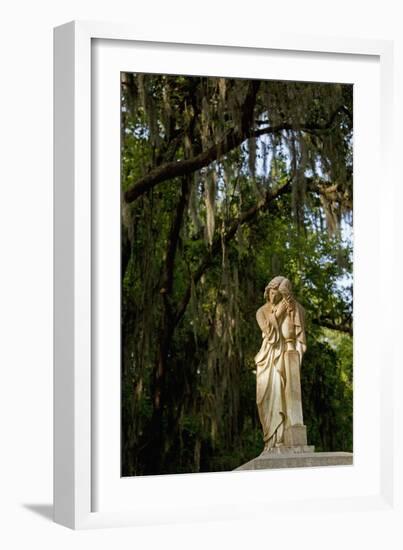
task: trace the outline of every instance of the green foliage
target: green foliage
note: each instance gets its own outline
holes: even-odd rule
[[[122,201],[122,475],[230,470],[255,457],[262,450],[262,436],[255,403],[256,386],[254,357],[262,343],[254,312],[262,305],[264,287],[273,276],[283,274],[292,281],[295,294],[307,312],[308,349],[302,365],[303,406],[310,442],[320,450],[352,450],[352,306],[352,250],[351,227],[352,199],[352,86],[267,81],[258,84],[237,79],[122,74],[122,193],[132,190],[146,176],[167,172],[166,176],[141,191],[134,201]],[[172,166],[203,155],[208,159],[204,165],[177,176],[169,176]]]
[[[350,336],[342,336],[331,334],[327,331],[328,337],[313,333],[308,342],[308,350],[304,359],[301,378],[304,412],[304,420],[307,424],[309,441],[316,446],[316,450],[321,451],[341,449],[347,451],[353,451],[352,430],[352,415],[353,399],[351,382],[352,370],[352,342]],[[338,342],[335,346],[330,345],[330,339]]]

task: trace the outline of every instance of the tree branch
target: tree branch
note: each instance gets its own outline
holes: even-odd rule
[[[240,215],[238,219],[234,221],[227,231],[221,235],[216,235],[210,248],[192,276],[192,280],[189,284],[177,309],[175,317],[175,325],[177,325],[184,314],[190,299],[192,285],[197,283],[207,269],[212,263],[220,248],[223,239],[226,244],[232,240],[240,226],[244,224],[249,223],[254,220],[259,212],[267,210],[273,201],[287,192],[291,189],[291,178],[286,183],[274,192],[268,190],[265,197],[256,203],[256,204]]]
[[[295,124],[293,125],[286,123],[253,130],[247,122],[252,118],[251,106],[253,101],[253,94],[249,93],[244,104],[245,112],[241,124],[241,130],[235,129],[230,130],[222,140],[194,157],[185,160],[168,162],[151,170],[150,172],[141,178],[129,189],[125,192],[124,199],[129,203],[134,201],[143,194],[164,181],[192,173],[208,165],[240,145],[248,138],[271,134],[289,130],[297,130],[310,132],[317,131],[323,131],[331,128],[337,116],[341,111],[345,111],[345,106],[339,106],[333,113],[328,122],[321,125],[315,125],[308,123]]]
[[[175,258],[180,236],[180,230],[182,225],[184,213],[188,203],[191,179],[188,175],[183,179],[182,184],[181,194],[177,205],[175,215],[172,222],[168,238],[167,249],[163,279],[160,292],[163,296],[166,309],[171,313],[171,306],[169,300],[173,287]]]
[[[323,124],[301,123],[303,124],[291,124],[285,123],[275,126],[269,126],[256,130],[253,135],[257,137],[266,133],[272,133],[280,131],[295,130],[299,130],[309,132],[318,132],[327,130],[331,129],[337,117],[341,113],[346,114],[352,123],[352,116],[348,109],[343,105],[339,105],[335,111],[331,115],[328,121]],[[259,126],[261,124],[268,123],[265,121],[258,121]]]
[[[145,176],[137,181],[131,189],[127,190],[124,196],[127,202],[132,202],[140,196],[160,183],[169,179],[192,173],[208,165],[215,160],[241,144],[247,136],[253,121],[253,114],[257,93],[259,86],[259,81],[253,80],[249,85],[242,109],[241,128],[229,131],[223,140],[204,151],[194,157],[180,161],[174,161],[166,163],[153,169]]]
[[[337,323],[327,319],[320,318],[318,319],[312,319],[312,322],[316,325],[326,328],[346,333],[353,337],[353,329],[351,325],[348,321],[344,321],[340,323]]]
[[[251,137],[258,137],[262,135],[277,133],[284,131],[288,131],[297,130],[307,132],[318,132],[325,131],[331,129],[338,114],[339,114],[341,107],[338,110],[334,112],[328,122],[324,124],[316,124],[318,125],[307,123],[297,124],[293,124],[285,123],[277,125],[260,128],[251,133]]]

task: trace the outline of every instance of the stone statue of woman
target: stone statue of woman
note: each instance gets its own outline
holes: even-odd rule
[[[306,445],[306,429],[303,425],[299,370],[306,347],[304,312],[302,307],[293,296],[290,280],[278,275],[270,281],[265,290],[264,295],[266,302],[257,312],[256,316],[258,324],[262,332],[263,341],[260,350],[255,358],[257,382],[257,404],[259,415],[263,430],[264,448],[265,452],[284,445],[291,446]]]

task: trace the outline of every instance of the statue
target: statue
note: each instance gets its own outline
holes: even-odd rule
[[[281,452],[281,448],[301,450],[307,445],[306,428],[303,424],[300,379],[300,367],[306,347],[304,311],[302,307],[295,299],[293,295],[290,281],[284,277],[278,276],[270,281],[265,290],[264,295],[266,302],[257,312],[256,319],[261,330],[263,339],[261,347],[255,358],[257,383],[257,404],[259,416],[263,430],[264,448],[263,452]]]

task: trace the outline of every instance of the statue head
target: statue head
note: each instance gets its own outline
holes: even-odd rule
[[[264,296],[265,300],[275,304],[279,302],[283,297],[292,295],[292,287],[290,281],[286,278],[282,276],[276,276],[269,282],[265,289]]]

